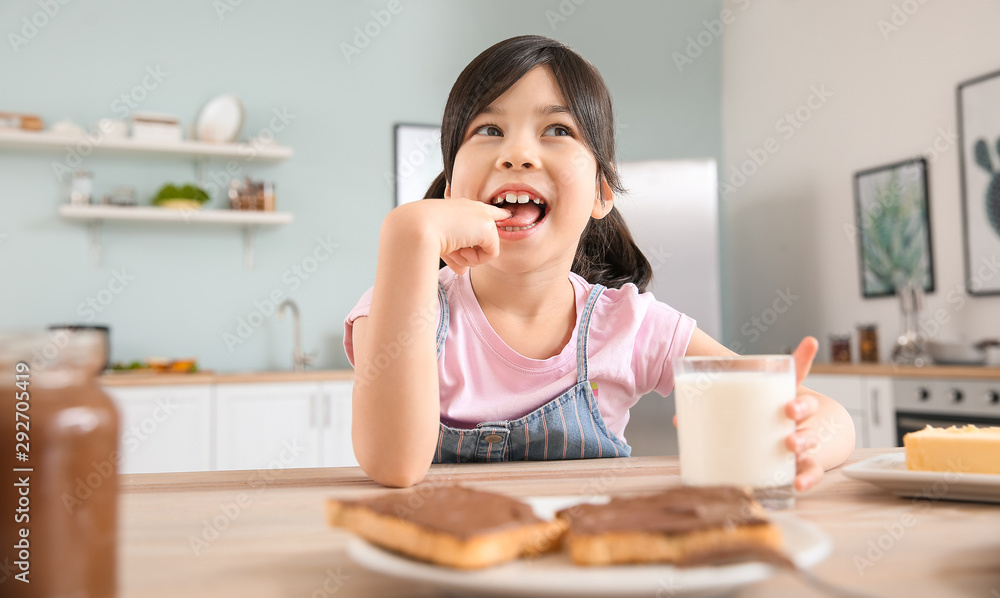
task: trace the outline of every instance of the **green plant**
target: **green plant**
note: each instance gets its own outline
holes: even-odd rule
[[[208,194],[199,187],[189,184],[179,187],[172,184],[165,184],[158,192],[152,201],[152,205],[160,205],[165,201],[173,199],[187,199],[196,201],[200,204],[206,203],[210,198]]]
[[[871,203],[862,218],[862,242],[865,279],[870,291],[877,293],[893,292],[897,285],[917,277],[923,278],[928,266],[924,257],[929,253],[922,202],[923,198],[921,185],[916,181],[901,182],[898,170],[892,170],[885,184],[873,183]]]

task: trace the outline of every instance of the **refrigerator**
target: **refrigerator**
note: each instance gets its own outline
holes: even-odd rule
[[[719,214],[716,161],[712,159],[662,160],[619,163],[618,168],[627,193],[616,199],[615,207],[620,210],[638,245],[651,263],[654,278],[648,289],[660,301],[695,319],[699,328],[721,342],[721,315]],[[652,393],[645,396],[632,408],[625,434],[635,456],[677,454],[677,437],[672,422],[674,411],[673,398]]]

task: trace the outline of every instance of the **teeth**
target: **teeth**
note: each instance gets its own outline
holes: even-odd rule
[[[499,227],[500,229],[508,232],[521,231],[526,230],[532,228],[537,225],[537,223],[533,223],[529,225],[522,227]]]
[[[524,203],[533,202],[538,205],[543,205],[543,202],[539,199],[533,199],[528,193],[520,193],[508,192],[506,193],[500,194],[493,198],[493,203],[498,205],[504,203]]]

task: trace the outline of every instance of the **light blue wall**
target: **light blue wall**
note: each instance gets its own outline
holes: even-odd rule
[[[228,0],[156,2],[76,0],[65,5],[15,51],[11,36],[41,10],[38,2],[10,1],[0,4],[0,65],[0,110],[38,113],[50,124],[66,117],[90,128],[98,118],[116,116],[116,99],[141,85],[148,68],[167,73],[138,108],[173,113],[189,124],[208,99],[226,92],[240,95],[249,111],[245,134],[266,128],[275,109],[295,115],[277,139],[295,150],[294,158],[276,165],[246,164],[246,173],[277,182],[279,210],[295,213],[295,224],[259,233],[255,270],[242,269],[242,239],[237,229],[183,225],[114,224],[105,226],[103,261],[99,270],[88,266],[86,227],[59,219],[56,206],[65,201],[65,183],[53,175],[53,161],[65,160],[65,153],[0,153],[0,331],[88,320],[86,302],[108,287],[117,272],[135,278],[91,321],[112,326],[113,360],[197,356],[203,367],[222,371],[290,368],[292,324],[270,317],[242,344],[230,351],[222,339],[276,290],[296,299],[303,310],[305,348],[321,353],[317,368],[346,366],[342,348],[342,319],[373,280],[379,224],[393,204],[393,190],[384,177],[393,168],[392,133],[395,122],[438,123],[451,84],[464,65],[483,49],[504,38],[523,33],[547,34],[575,47],[602,71],[614,95],[619,123],[620,160],[720,156],[721,43],[715,42],[681,73],[670,56],[720,12],[718,0],[610,2],[604,1],[407,1],[361,52],[346,61],[341,44],[351,42],[390,2],[287,2],[243,1],[221,16],[216,10]],[[145,202],[162,183],[194,181],[194,161],[145,157],[88,157],[83,165],[95,173],[96,193],[107,193],[116,184],[134,185]],[[339,246],[296,290],[284,273],[312,255],[321,237]]]

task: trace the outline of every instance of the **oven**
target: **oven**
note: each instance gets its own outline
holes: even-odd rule
[[[1000,427],[1000,380],[941,379],[937,378],[895,378],[893,396],[895,407],[897,446],[903,446],[902,437],[907,433],[922,429],[926,426],[942,427],[971,424],[979,427],[994,426]]]

